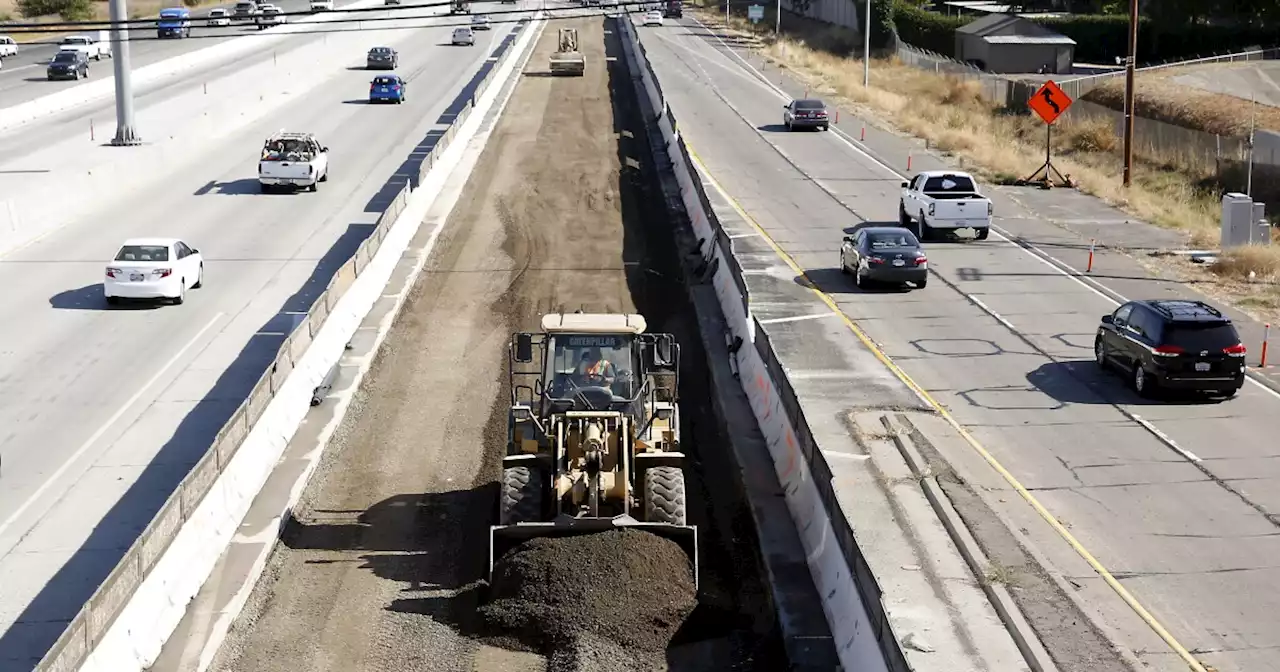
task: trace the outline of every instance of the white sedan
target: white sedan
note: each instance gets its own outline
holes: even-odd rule
[[[660,11],[649,11],[644,16],[642,26],[662,26],[664,22],[662,14]]]
[[[471,24],[472,30],[490,30],[490,25],[489,18],[481,13],[476,15],[473,15]]]
[[[225,27],[231,25],[231,15],[230,11],[224,8],[216,8],[209,11],[207,25],[211,27]]]
[[[168,300],[176,304],[184,303],[186,290],[201,287],[203,279],[203,257],[199,251],[180,240],[172,238],[139,238],[126,240],[106,269],[103,285],[104,295],[108,304],[115,305],[122,299]]]

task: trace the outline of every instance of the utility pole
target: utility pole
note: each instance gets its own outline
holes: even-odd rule
[[[1130,16],[1128,54],[1126,61],[1126,83],[1125,87],[1123,149],[1124,155],[1123,178],[1123,187],[1131,187],[1132,173],[1132,161],[1133,157],[1132,146],[1134,129],[1135,75],[1139,17],[1138,0],[1130,0]]]
[[[871,0],[867,0],[865,7],[864,34],[864,88],[869,88],[869,69],[870,47],[871,23]]]
[[[112,146],[129,146],[138,145],[142,143],[135,130],[134,121],[133,90],[131,76],[130,45],[128,39],[127,13],[126,0],[109,0],[109,13],[111,21],[111,45],[114,75],[117,122],[117,132],[111,142]]]
[[[1248,160],[1246,180],[1246,195],[1252,198],[1252,182],[1254,163],[1254,145],[1256,129],[1256,94],[1251,92],[1251,116],[1250,129],[1248,139]]]
[[[780,30],[781,8],[781,0],[777,0],[776,6],[775,19],[775,38],[780,38]]]

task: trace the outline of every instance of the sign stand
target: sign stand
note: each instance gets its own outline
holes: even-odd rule
[[[1032,175],[1017,182],[1017,186],[1038,185],[1046,190],[1055,186],[1070,187],[1075,186],[1068,176],[1064,176],[1052,163],[1052,129],[1055,122],[1073,102],[1072,98],[1065,93],[1055,82],[1049,80],[1028,100],[1028,107],[1039,116],[1046,124],[1045,162]],[[1055,176],[1057,180],[1056,186],[1054,180]]]

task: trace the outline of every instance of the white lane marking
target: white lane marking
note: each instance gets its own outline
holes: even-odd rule
[[[1091,279],[1082,277],[1079,270],[1028,242],[1019,243],[1013,240],[1014,236],[993,224],[991,228],[996,237],[1012,245],[1064,277],[1068,278],[1085,288],[1113,306],[1118,306],[1130,300],[1118,292]],[[869,160],[897,178],[907,179],[908,175],[900,172],[860,147],[839,128],[833,125],[831,136],[858,154]],[[794,99],[779,87],[770,82],[766,76],[744,59],[716,33],[713,32],[697,18],[692,18],[703,29],[711,32],[730,54],[744,67],[757,75],[759,79],[785,101]],[[1251,377],[1247,377],[1246,381],[1275,399],[1280,401],[1280,393]]]
[[[979,308],[995,319],[1011,331],[1018,334],[1022,334],[1012,323],[989,307],[974,295],[962,292],[962,295]]]
[[[805,315],[786,317],[767,319],[758,319],[758,322],[763,325],[794,322],[817,319],[834,317],[839,314],[828,310],[821,313]]]
[[[1197,463],[1203,461],[1197,455],[1179,446],[1172,438],[1156,427],[1150,422],[1140,416],[1129,411],[1121,406],[1115,406],[1120,409],[1122,413],[1142,426],[1159,440],[1191,462]]]
[[[828,451],[822,450],[823,457],[836,458],[854,461],[864,461],[870,459],[870,455],[855,454],[832,451]]]
[[[10,527],[66,473],[130,408],[177,363],[182,360],[185,355],[226,313],[219,312],[139,389],[91,436],[20,506],[0,525],[0,536]]]

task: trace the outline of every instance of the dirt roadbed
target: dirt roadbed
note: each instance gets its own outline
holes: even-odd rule
[[[727,457],[707,408],[705,360],[673,256],[672,234],[648,159],[650,155],[629,76],[610,19],[587,18],[549,23],[417,283],[258,583],[210,669],[229,672],[400,670],[487,672],[556,669],[666,669],[785,670],[754,558],[754,531],[743,527],[744,507],[716,478]],[[684,447],[695,457],[689,474],[690,522],[699,526],[702,568],[696,605],[662,612],[686,615],[679,624],[657,623],[649,603],[628,605],[608,580],[592,585],[593,572],[573,572],[578,553],[571,544],[543,544],[558,556],[527,563],[541,567],[564,565],[563,576],[550,571],[551,589],[597,596],[574,602],[573,622],[611,619],[574,644],[574,652],[540,651],[517,633],[498,633],[476,611],[484,603],[488,527],[493,521],[507,422],[507,344],[512,331],[537,330],[542,313],[579,310],[594,312],[641,312],[653,331],[674,333],[683,348],[681,388]],[[576,26],[587,65],[585,77],[552,78],[547,70],[558,26]],[[609,632],[627,632],[631,642],[645,641],[644,629],[672,640],[647,659],[607,639]],[[644,539],[630,538],[615,551],[645,554]],[[553,610],[539,612],[542,619],[570,618]],[[667,570],[651,570],[648,583]],[[683,570],[675,559],[669,575]]]

